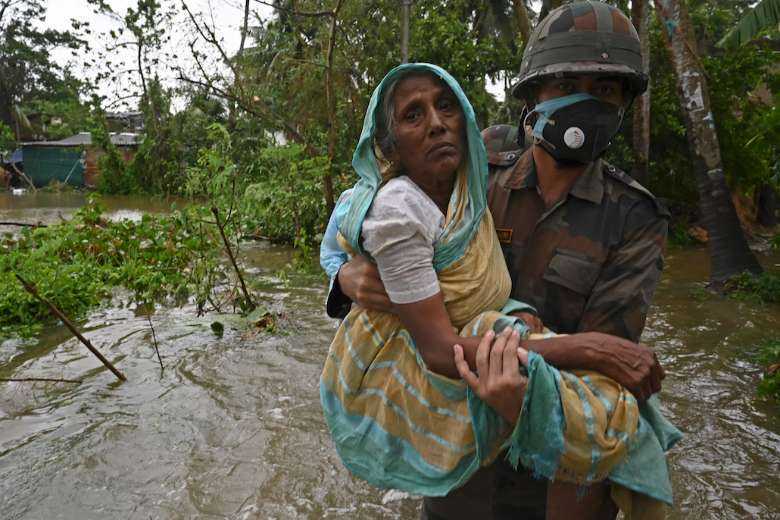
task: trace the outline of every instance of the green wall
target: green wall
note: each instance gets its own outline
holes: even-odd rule
[[[55,180],[79,187],[84,187],[84,172],[85,168],[81,161],[82,153],[82,148],[75,147],[23,146],[23,161],[25,173],[29,176],[34,184],[38,187],[44,186]]]

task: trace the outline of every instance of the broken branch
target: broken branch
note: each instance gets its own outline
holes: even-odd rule
[[[228,240],[224,232],[224,226],[221,222],[218,208],[212,206],[211,210],[215,217],[216,223],[223,241],[227,253],[239,280],[248,311],[249,310],[253,310],[256,306],[253,302],[250,296],[241,273],[234,256]]]
[[[28,293],[46,305],[55,316],[60,319],[76,338],[90,350],[102,363],[108,369],[120,380],[126,381],[126,377],[92,345],[90,341],[81,334],[76,327],[55,305],[44,298],[38,293],[34,285],[28,282],[17,273],[13,273]]]

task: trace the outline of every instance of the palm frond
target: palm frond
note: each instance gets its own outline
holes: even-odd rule
[[[762,0],[760,3],[748,11],[737,23],[717,44],[718,47],[735,47],[746,44],[756,38],[763,30],[780,25],[780,0]]]

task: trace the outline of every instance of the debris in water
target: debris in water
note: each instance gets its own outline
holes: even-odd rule
[[[274,330],[276,322],[274,315],[269,310],[263,306],[258,306],[246,317],[256,328],[270,332]]]
[[[223,337],[224,331],[224,326],[221,322],[217,321],[215,321],[210,324],[211,329],[215,335],[219,338]]]
[[[388,490],[383,496],[381,500],[383,505],[387,505],[388,503],[411,498],[411,494],[397,490]]]

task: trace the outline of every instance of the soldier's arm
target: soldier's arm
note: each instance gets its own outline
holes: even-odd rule
[[[604,264],[586,305],[578,330],[609,334],[630,340],[623,343],[608,340],[611,336],[599,335],[586,351],[589,360],[587,368],[598,371],[616,380],[641,399],[660,390],[660,383],[665,374],[652,350],[648,347],[638,343],[653,295],[661,275],[668,224],[666,216],[658,213],[651,201],[646,199],[638,202],[626,216],[622,241],[612,251]]]
[[[648,310],[663,268],[663,259],[668,227],[667,218],[657,213],[649,200],[641,200],[626,214],[623,237],[619,245],[613,248],[604,264],[591,292],[578,327],[579,331],[597,331],[615,335],[637,342],[643,330]]]

